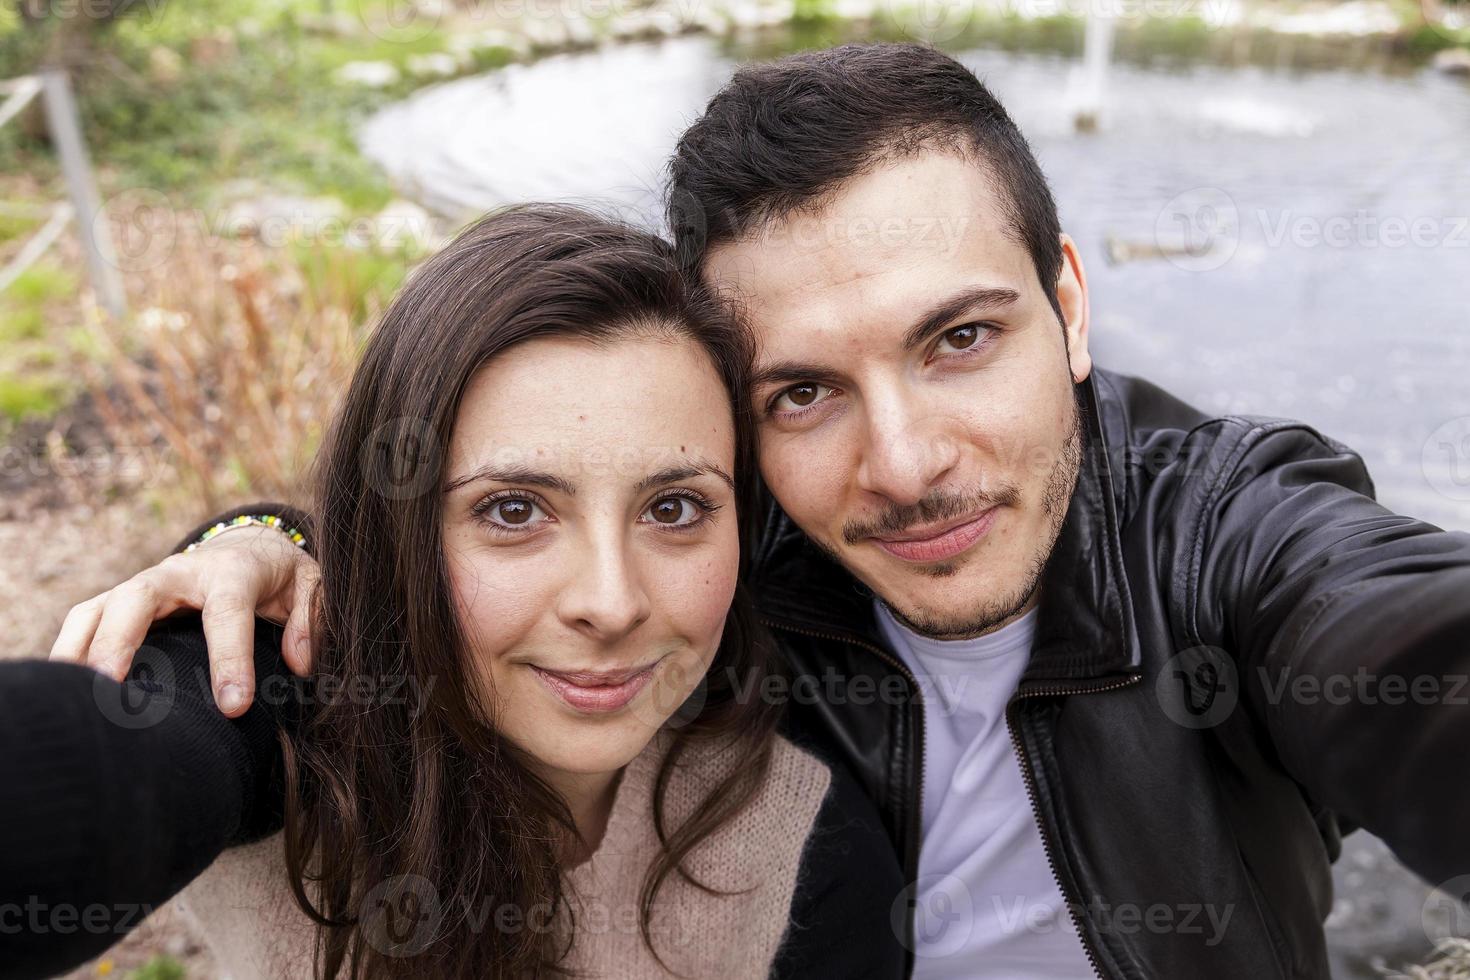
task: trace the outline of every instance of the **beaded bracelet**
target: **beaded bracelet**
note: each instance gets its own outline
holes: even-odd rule
[[[192,543],[185,547],[184,554],[192,551],[220,534],[243,527],[258,526],[273,528],[286,534],[295,545],[301,548],[306,549],[306,539],[304,534],[295,528],[288,525],[278,516],[269,514],[260,515],[239,515],[226,522],[216,523],[205,531]]]

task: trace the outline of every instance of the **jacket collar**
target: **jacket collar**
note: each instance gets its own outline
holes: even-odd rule
[[[1140,663],[1137,633],[1122,553],[1119,515],[1125,503],[1115,482],[1106,428],[1118,442],[1126,441],[1126,424],[1119,405],[1099,402],[1097,371],[1078,386],[1084,436],[1083,462],[1063,527],[1043,575],[1040,619],[1023,685],[1076,681],[1134,672]],[[768,494],[763,494],[765,525],[760,543],[753,550],[749,574],[762,617],[776,625],[852,639],[886,650],[873,610],[873,593],[807,539]]]

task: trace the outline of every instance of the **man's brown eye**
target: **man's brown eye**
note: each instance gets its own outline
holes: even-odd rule
[[[971,347],[978,337],[978,329],[973,325],[965,325],[946,332],[945,336],[952,348],[959,350]]]
[[[787,396],[797,407],[806,407],[813,403],[817,396],[817,389],[815,385],[805,384],[796,386],[788,390]]]
[[[495,507],[496,513],[502,523],[514,526],[523,525],[531,519],[535,507],[530,501],[515,499],[510,499],[499,502]]]

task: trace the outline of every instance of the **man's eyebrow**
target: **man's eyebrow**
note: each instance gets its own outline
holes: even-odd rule
[[[1008,287],[994,287],[980,286],[966,289],[941,302],[924,314],[905,336],[903,343],[904,350],[909,351],[920,345],[932,334],[963,314],[977,308],[993,309],[1010,305],[1018,301],[1020,297],[1017,291]]]
[[[535,486],[558,491],[568,496],[574,496],[576,492],[575,486],[563,477],[522,466],[498,466],[492,463],[480,467],[448,483],[443,492],[447,494],[469,484],[484,480],[490,480],[505,483]]]
[[[728,485],[733,492],[735,488],[733,479],[723,468],[709,461],[696,459],[684,464],[677,464],[663,469],[642,478],[635,488],[635,493],[640,494],[656,488],[707,474],[715,476]]]
[[[793,384],[803,382],[814,382],[840,388],[836,375],[828,368],[818,365],[793,361],[781,361],[757,369],[752,376],[750,387],[753,391],[772,384]]]

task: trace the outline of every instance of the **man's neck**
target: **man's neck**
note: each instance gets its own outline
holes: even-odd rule
[[[952,633],[936,634],[919,626],[908,619],[898,610],[880,597],[876,599],[896,621],[909,631],[924,638],[944,642],[973,640],[996,633],[1016,623],[1038,607],[1041,589],[1035,588],[1024,602],[1000,620],[991,622],[975,630]]]

